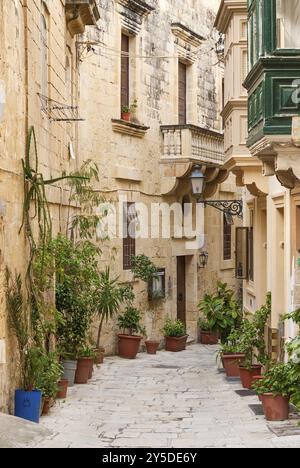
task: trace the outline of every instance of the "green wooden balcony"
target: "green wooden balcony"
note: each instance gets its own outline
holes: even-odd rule
[[[249,113],[249,136],[248,143],[250,147],[266,135],[290,135],[292,130],[292,117],[300,115],[300,0],[248,0],[249,16],[249,32],[248,36],[249,52],[249,73],[244,83],[249,95],[248,109]]]

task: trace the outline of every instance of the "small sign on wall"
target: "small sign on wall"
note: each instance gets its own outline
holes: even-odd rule
[[[0,365],[2,364],[6,364],[6,344],[4,339],[1,339],[0,342]]]

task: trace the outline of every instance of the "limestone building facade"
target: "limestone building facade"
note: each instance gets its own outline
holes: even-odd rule
[[[1,270],[2,284],[5,265],[25,275],[28,259],[28,247],[23,233],[19,231],[22,220],[24,191],[22,167],[29,127],[34,126],[37,140],[38,168],[46,180],[76,170],[88,159],[98,163],[101,177],[97,188],[116,208],[118,215],[124,208],[135,204],[136,232],[153,222],[140,214],[144,206],[151,212],[153,205],[163,203],[169,208],[175,202],[188,215],[182,207],[191,201],[191,210],[197,211],[189,178],[195,165],[199,165],[205,177],[204,196],[208,198],[237,199],[241,194],[236,190],[235,179],[223,167],[224,153],[221,111],[223,66],[215,48],[218,37],[212,29],[220,1],[196,0],[180,1],[152,0],[37,0],[14,0],[1,2],[0,9],[0,128],[0,218]],[[102,266],[109,264],[121,282],[134,284],[138,305],[143,312],[148,335],[162,338],[161,329],[166,316],[184,319],[191,339],[196,339],[197,305],[204,292],[212,291],[218,278],[236,289],[234,253],[235,249],[234,226],[227,223],[222,213],[213,208],[200,206],[200,228],[192,236],[176,237],[176,228],[182,224],[181,220],[174,222],[169,235],[131,239],[112,236],[103,246]],[[7,324],[4,289],[0,288],[0,409],[7,411],[12,393],[18,378],[18,370],[14,362],[14,342]],[[155,324],[144,285],[136,282],[130,270],[130,256],[135,253],[148,255],[161,270],[167,298],[157,307]],[[68,196],[64,184],[58,184],[47,191],[55,233],[65,229],[65,208]],[[103,344],[109,354],[116,351],[116,323],[106,326]],[[121,111],[134,103],[131,121],[125,121]],[[208,252],[208,266],[200,268],[200,252]],[[116,217],[115,227],[121,232],[123,221]]]

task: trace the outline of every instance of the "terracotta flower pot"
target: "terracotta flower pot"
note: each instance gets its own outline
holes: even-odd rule
[[[240,377],[240,371],[239,367],[243,362],[245,358],[245,354],[237,353],[233,354],[222,354],[222,360],[226,373],[227,377]]]
[[[239,367],[240,375],[243,387],[243,388],[247,389],[251,389],[254,382],[254,377],[259,376],[261,375],[262,367],[261,365],[254,365],[249,369],[242,366]]]
[[[67,379],[63,379],[58,382],[58,386],[59,388],[56,397],[58,399],[64,399],[67,397],[68,385],[68,381]]]
[[[121,117],[121,119],[126,121],[129,122],[130,122],[131,118],[131,113],[129,112],[122,112]]]
[[[78,384],[87,384],[89,377],[91,365],[92,358],[79,358],[77,362],[77,368],[75,376],[75,383]]]
[[[257,382],[258,381],[263,380],[264,377],[262,376],[257,376],[253,377],[253,384]],[[262,395],[258,395],[259,402],[260,401],[262,401]]]
[[[272,394],[263,394],[262,397],[262,401],[265,417],[267,421],[284,421],[289,419],[289,401],[290,401],[289,397],[284,397],[279,395],[275,396]]]
[[[149,340],[145,342],[146,347],[147,351],[148,354],[152,355],[156,355],[157,351],[159,347],[160,343],[161,342],[153,340]]]
[[[142,337],[133,335],[129,335],[119,334],[118,339],[119,357],[126,359],[135,359],[137,355],[139,350]]]
[[[184,335],[186,336],[178,337],[165,337],[166,343],[165,347],[166,351],[174,352],[178,352],[183,351],[186,349],[186,346],[188,335]]]
[[[43,405],[42,414],[43,416],[48,415],[53,404],[53,402],[52,398],[45,398],[43,401]]]
[[[218,344],[219,336],[218,332],[206,331],[202,331],[201,329],[200,334],[200,340],[201,344],[206,345],[216,345]]]
[[[98,365],[103,364],[104,360],[105,349],[102,347],[98,348],[100,349],[96,348],[94,350],[96,354],[95,360],[94,361],[96,365]]]

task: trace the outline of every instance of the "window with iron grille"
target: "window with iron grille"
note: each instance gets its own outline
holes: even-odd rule
[[[124,203],[123,208],[123,270],[131,270],[131,261],[132,257],[136,255],[136,239],[135,224],[136,220],[135,203]]]
[[[227,221],[225,214],[223,216],[223,259],[226,260],[231,260],[232,256],[232,226]]]

